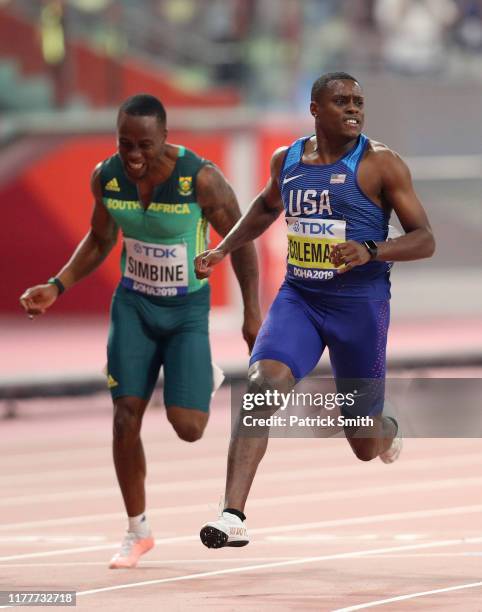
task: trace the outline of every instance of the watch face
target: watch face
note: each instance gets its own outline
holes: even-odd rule
[[[376,242],[372,240],[365,240],[363,244],[367,249],[370,254],[371,258],[375,258],[377,255],[378,250]]]

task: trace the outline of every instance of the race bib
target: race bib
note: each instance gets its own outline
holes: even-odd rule
[[[291,274],[296,277],[312,280],[328,280],[336,276],[336,269],[329,259],[332,246],[346,241],[346,221],[342,220],[316,219],[310,219],[295,217],[287,217],[288,251],[288,267]]]
[[[186,244],[177,244],[169,245],[148,243],[130,238],[124,238],[126,260],[122,284],[132,290],[149,295],[158,296],[172,296],[186,294],[188,289],[188,260]]]

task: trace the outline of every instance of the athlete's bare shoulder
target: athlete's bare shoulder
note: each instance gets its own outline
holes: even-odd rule
[[[97,197],[101,195],[101,183],[100,179],[101,175],[101,172],[104,162],[100,161],[94,168],[91,175],[91,189],[93,194]]]
[[[398,153],[391,149],[385,144],[372,140],[370,140],[364,160],[364,173],[373,175],[380,180],[380,186],[382,190],[393,187],[399,187],[405,185],[411,185],[411,174],[407,165]]]
[[[386,144],[370,139],[368,143],[367,150],[367,158],[376,163],[384,164],[392,162],[403,162],[403,161],[399,154],[388,147]]]
[[[368,144],[368,150],[374,152],[380,152],[390,150],[388,146],[385,144],[375,140],[371,139],[369,139]]]
[[[274,151],[272,155],[270,164],[271,172],[271,177],[279,177],[281,170],[286,154],[286,153],[289,148],[288,146],[281,146]]]
[[[290,147],[286,145],[278,147],[273,153],[272,156],[272,161],[281,159],[281,161],[283,161],[287,151]]]
[[[370,169],[379,171],[380,175],[386,178],[390,176],[401,175],[410,175],[409,170],[406,164],[400,155],[383,143],[370,139],[364,159]]]
[[[166,143],[164,151],[164,154],[169,161],[176,161],[179,155],[181,150],[183,147],[180,145]]]

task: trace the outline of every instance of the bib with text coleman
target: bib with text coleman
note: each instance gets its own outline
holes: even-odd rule
[[[305,146],[310,137],[305,137],[296,141],[288,148],[280,174],[279,184],[285,211],[288,243],[286,280],[291,284],[325,295],[351,296],[366,299],[387,299],[389,295],[389,263],[372,261],[340,275],[330,260],[330,252],[334,245],[351,240],[359,242],[366,240],[384,241],[387,237],[389,215],[362,193],[357,181],[357,170],[369,142],[367,137],[362,133],[351,150],[335,163],[323,165],[304,164],[302,160]]]
[[[332,246],[346,241],[346,222],[341,220],[327,221],[317,219],[307,220],[294,217],[286,217],[288,240],[288,265],[292,267],[293,274],[298,278],[302,278],[314,280],[325,280],[333,278],[336,270],[330,260],[330,253]]]

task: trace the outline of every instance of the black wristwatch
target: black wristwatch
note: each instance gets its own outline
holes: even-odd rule
[[[376,259],[378,252],[378,248],[376,242],[372,240],[367,240],[362,242],[362,243],[368,251],[372,260]]]

